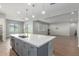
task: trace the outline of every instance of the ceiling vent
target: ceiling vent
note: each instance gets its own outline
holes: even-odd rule
[[[33,9],[35,6],[35,4],[32,4]]]
[[[55,3],[50,3],[50,5],[53,5],[57,3]]]
[[[28,9],[25,10],[28,11]]]

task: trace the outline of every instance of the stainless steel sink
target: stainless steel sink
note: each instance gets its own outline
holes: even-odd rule
[[[23,38],[27,38],[29,36],[20,35],[19,37]]]

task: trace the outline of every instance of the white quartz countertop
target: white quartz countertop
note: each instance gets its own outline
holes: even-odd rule
[[[36,47],[40,47],[47,43],[55,38],[56,38],[56,36],[52,36],[44,35],[32,34],[28,34],[28,37],[26,38],[22,38],[18,36],[21,35],[27,35],[25,34],[12,34],[10,35],[18,39],[23,40],[23,41],[35,46]]]

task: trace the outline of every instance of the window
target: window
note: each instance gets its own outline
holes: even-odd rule
[[[32,24],[28,24],[27,27],[28,25],[28,33],[32,33]]]
[[[9,31],[10,33],[14,33],[14,24],[9,24]]]
[[[12,23],[14,24],[9,24],[9,33],[18,33],[19,31],[19,24],[16,24]]]
[[[25,28],[25,32],[28,33],[32,33],[32,24],[26,24]]]
[[[19,25],[17,24],[16,23],[14,27],[15,33],[18,33],[19,31]]]

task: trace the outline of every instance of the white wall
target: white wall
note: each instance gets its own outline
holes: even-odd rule
[[[76,31],[77,31],[77,23],[71,23],[70,30],[70,36],[74,36]]]
[[[48,17],[48,19],[52,21],[49,22],[52,22],[49,27],[50,29],[50,35],[62,35],[67,36],[74,35],[77,25],[76,24],[74,25],[71,23],[76,23],[78,19],[78,11],[74,11],[73,13],[69,12],[71,13],[62,14],[52,17]],[[58,28],[58,29],[57,30],[57,28]]]
[[[51,24],[49,27],[50,31],[50,35],[58,35],[69,36],[70,34],[70,24],[68,23],[61,23],[57,24]]]
[[[77,34],[78,40],[78,48],[79,46],[79,10],[78,13],[78,23],[77,32],[78,36]]]
[[[4,19],[5,18],[0,18],[0,25],[3,25]]]
[[[79,20],[78,18],[78,24],[77,33],[78,35],[77,34],[78,38],[78,48],[79,46]]]

